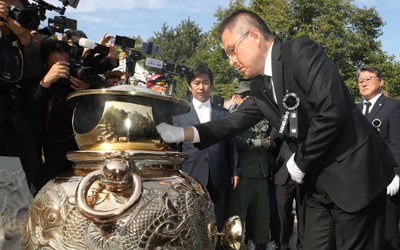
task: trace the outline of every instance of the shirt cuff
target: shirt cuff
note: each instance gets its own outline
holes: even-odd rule
[[[198,143],[200,142],[200,138],[198,130],[197,131],[196,127],[192,126],[193,132],[193,139],[192,143]]]

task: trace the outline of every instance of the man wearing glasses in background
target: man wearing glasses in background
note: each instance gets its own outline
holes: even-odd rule
[[[237,111],[232,113],[226,118],[183,128],[161,123],[156,128],[166,142],[189,141],[194,142],[200,149],[243,131],[265,118],[275,127],[290,147],[293,153],[285,165],[292,179],[298,183],[304,183],[307,194],[305,199],[305,229],[303,249],[311,250],[332,249],[372,249],[383,249],[383,234],[385,209],[386,187],[393,180],[395,162],[381,137],[361,114],[337,71],[336,66],[326,55],[322,48],[314,42],[305,37],[282,43],[275,38],[264,21],[256,14],[247,10],[237,10],[227,17],[222,23],[219,31],[220,39],[232,65],[245,76],[252,79],[250,88],[252,96]]]
[[[188,158],[182,165],[182,170],[187,173],[198,181],[207,189],[214,204],[215,211],[218,230],[222,230],[223,223],[227,215],[231,190],[237,187],[239,180],[239,168],[237,150],[233,138],[227,139],[201,150],[197,148],[190,142],[184,142],[182,145],[182,152],[188,154]],[[210,69],[202,63],[193,68],[192,72],[188,74],[187,78],[188,88],[192,96],[191,105],[191,110],[187,113],[173,117],[173,124],[177,126],[182,126],[184,127],[219,119],[225,117],[229,114],[228,110],[211,102],[210,98],[213,88],[213,75]]]
[[[399,182],[400,167],[400,103],[393,99],[387,97],[381,92],[384,84],[384,80],[381,73],[377,68],[369,66],[362,66],[357,73],[357,78],[359,91],[362,97],[362,101],[358,106],[368,120],[378,131],[392,152],[397,164],[394,169],[396,175],[386,189],[386,215],[385,232],[384,236],[385,240],[385,250],[400,249],[400,234],[399,230],[400,212],[400,205],[399,189],[400,181]]]

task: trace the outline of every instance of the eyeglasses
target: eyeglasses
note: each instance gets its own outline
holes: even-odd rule
[[[379,77],[375,76],[371,76],[367,77],[363,79],[358,80],[358,84],[369,83],[375,78],[379,79]]]
[[[228,57],[231,58],[236,55],[236,51],[242,41],[248,36],[250,31],[246,31],[248,32],[243,33],[239,38],[234,44],[233,46],[226,49],[225,52]]]

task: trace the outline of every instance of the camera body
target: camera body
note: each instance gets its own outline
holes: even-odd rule
[[[70,62],[69,69],[70,67],[70,74],[75,77],[85,82],[92,84],[96,84],[100,80],[96,68],[89,66],[85,66],[82,61],[76,61],[75,59],[71,59]]]
[[[121,46],[121,47],[125,49],[126,48],[132,48],[132,50],[135,46],[135,39],[123,36],[116,35],[115,40],[115,45]]]
[[[65,29],[76,30],[77,28],[77,20],[68,18],[64,16],[56,16],[53,18],[48,18],[48,26],[51,29],[52,33],[56,32],[63,33]]]
[[[40,22],[39,10],[37,6],[32,4],[33,5],[29,5],[25,8],[21,9],[15,6],[10,6],[9,9],[9,17],[15,20],[25,28],[31,30],[35,29],[39,26]]]
[[[80,46],[76,43],[70,46],[70,54],[71,58],[69,68],[70,66],[70,74],[75,77],[85,82],[95,86],[99,86],[104,84],[104,79],[98,75],[117,66],[118,65],[113,65],[106,56],[108,53],[108,51],[100,49],[93,49],[89,50],[87,54],[83,58],[82,56],[84,48]]]

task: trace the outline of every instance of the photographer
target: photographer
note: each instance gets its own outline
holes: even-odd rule
[[[40,41],[34,30],[37,28],[35,22],[31,22],[31,19],[25,20],[21,10],[26,10],[29,2],[20,0],[0,0],[0,156],[18,157],[21,162],[27,178],[28,183],[32,183],[41,165],[41,158],[40,149],[33,122],[34,116],[30,109],[31,104],[30,91],[35,84],[37,83],[41,73],[40,62]]]
[[[38,110],[42,118],[43,150],[45,162],[43,167],[35,184],[38,189],[42,187],[46,182],[71,168],[71,162],[67,161],[66,154],[69,151],[78,149],[73,136],[73,132],[71,124],[73,109],[66,101],[67,95],[76,90],[88,89],[91,85],[70,74],[71,72],[70,64],[71,56],[70,52],[71,48],[66,42],[48,39],[42,42],[42,59],[44,63],[44,68],[47,72],[41,80],[39,85],[36,90],[35,97],[39,105]]]

